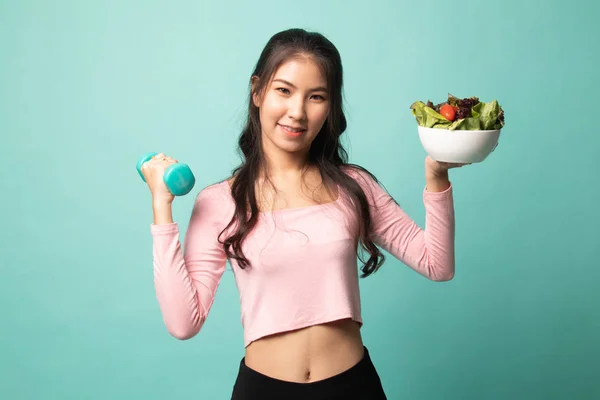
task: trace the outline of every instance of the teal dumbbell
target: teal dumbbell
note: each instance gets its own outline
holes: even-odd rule
[[[195,178],[188,165],[180,163],[175,163],[166,168],[163,176],[163,180],[171,193],[175,196],[182,196],[188,194],[195,185]],[[142,165],[158,153],[154,152],[143,155],[138,161],[136,167],[139,174],[143,181],[146,182],[146,181],[141,171]]]

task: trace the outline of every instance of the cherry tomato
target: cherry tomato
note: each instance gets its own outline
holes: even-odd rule
[[[454,120],[456,116],[456,111],[455,107],[454,107],[449,104],[444,104],[440,109],[440,114],[445,118],[450,121],[454,121]]]

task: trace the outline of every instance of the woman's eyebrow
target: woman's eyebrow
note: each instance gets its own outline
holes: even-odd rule
[[[297,88],[294,85],[286,80],[282,79],[274,79],[273,82],[280,82],[290,86],[293,88]],[[311,89],[310,92],[314,92],[319,91],[327,92],[327,89],[324,87],[318,87]]]

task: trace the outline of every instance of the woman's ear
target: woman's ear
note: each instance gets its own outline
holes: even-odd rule
[[[252,76],[251,81],[251,88],[252,98],[253,104],[257,107],[261,106],[260,105],[260,97],[258,93],[256,93],[256,88],[258,84],[259,78],[256,76]]]

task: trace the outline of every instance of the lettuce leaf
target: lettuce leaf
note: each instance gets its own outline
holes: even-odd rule
[[[449,121],[433,109],[421,101],[417,101],[411,105],[412,113],[415,117],[419,126],[431,128],[435,128],[453,130],[490,130],[501,129],[504,125],[503,111],[497,100],[485,103],[480,102],[473,106],[471,110],[471,116],[453,121]]]
[[[477,114],[477,118],[481,121],[481,130],[490,130],[501,129],[504,125],[503,117],[501,119],[501,115],[503,116],[503,112],[500,106],[496,100],[492,100],[494,101],[486,103],[481,102],[476,105],[472,108],[472,114]]]

